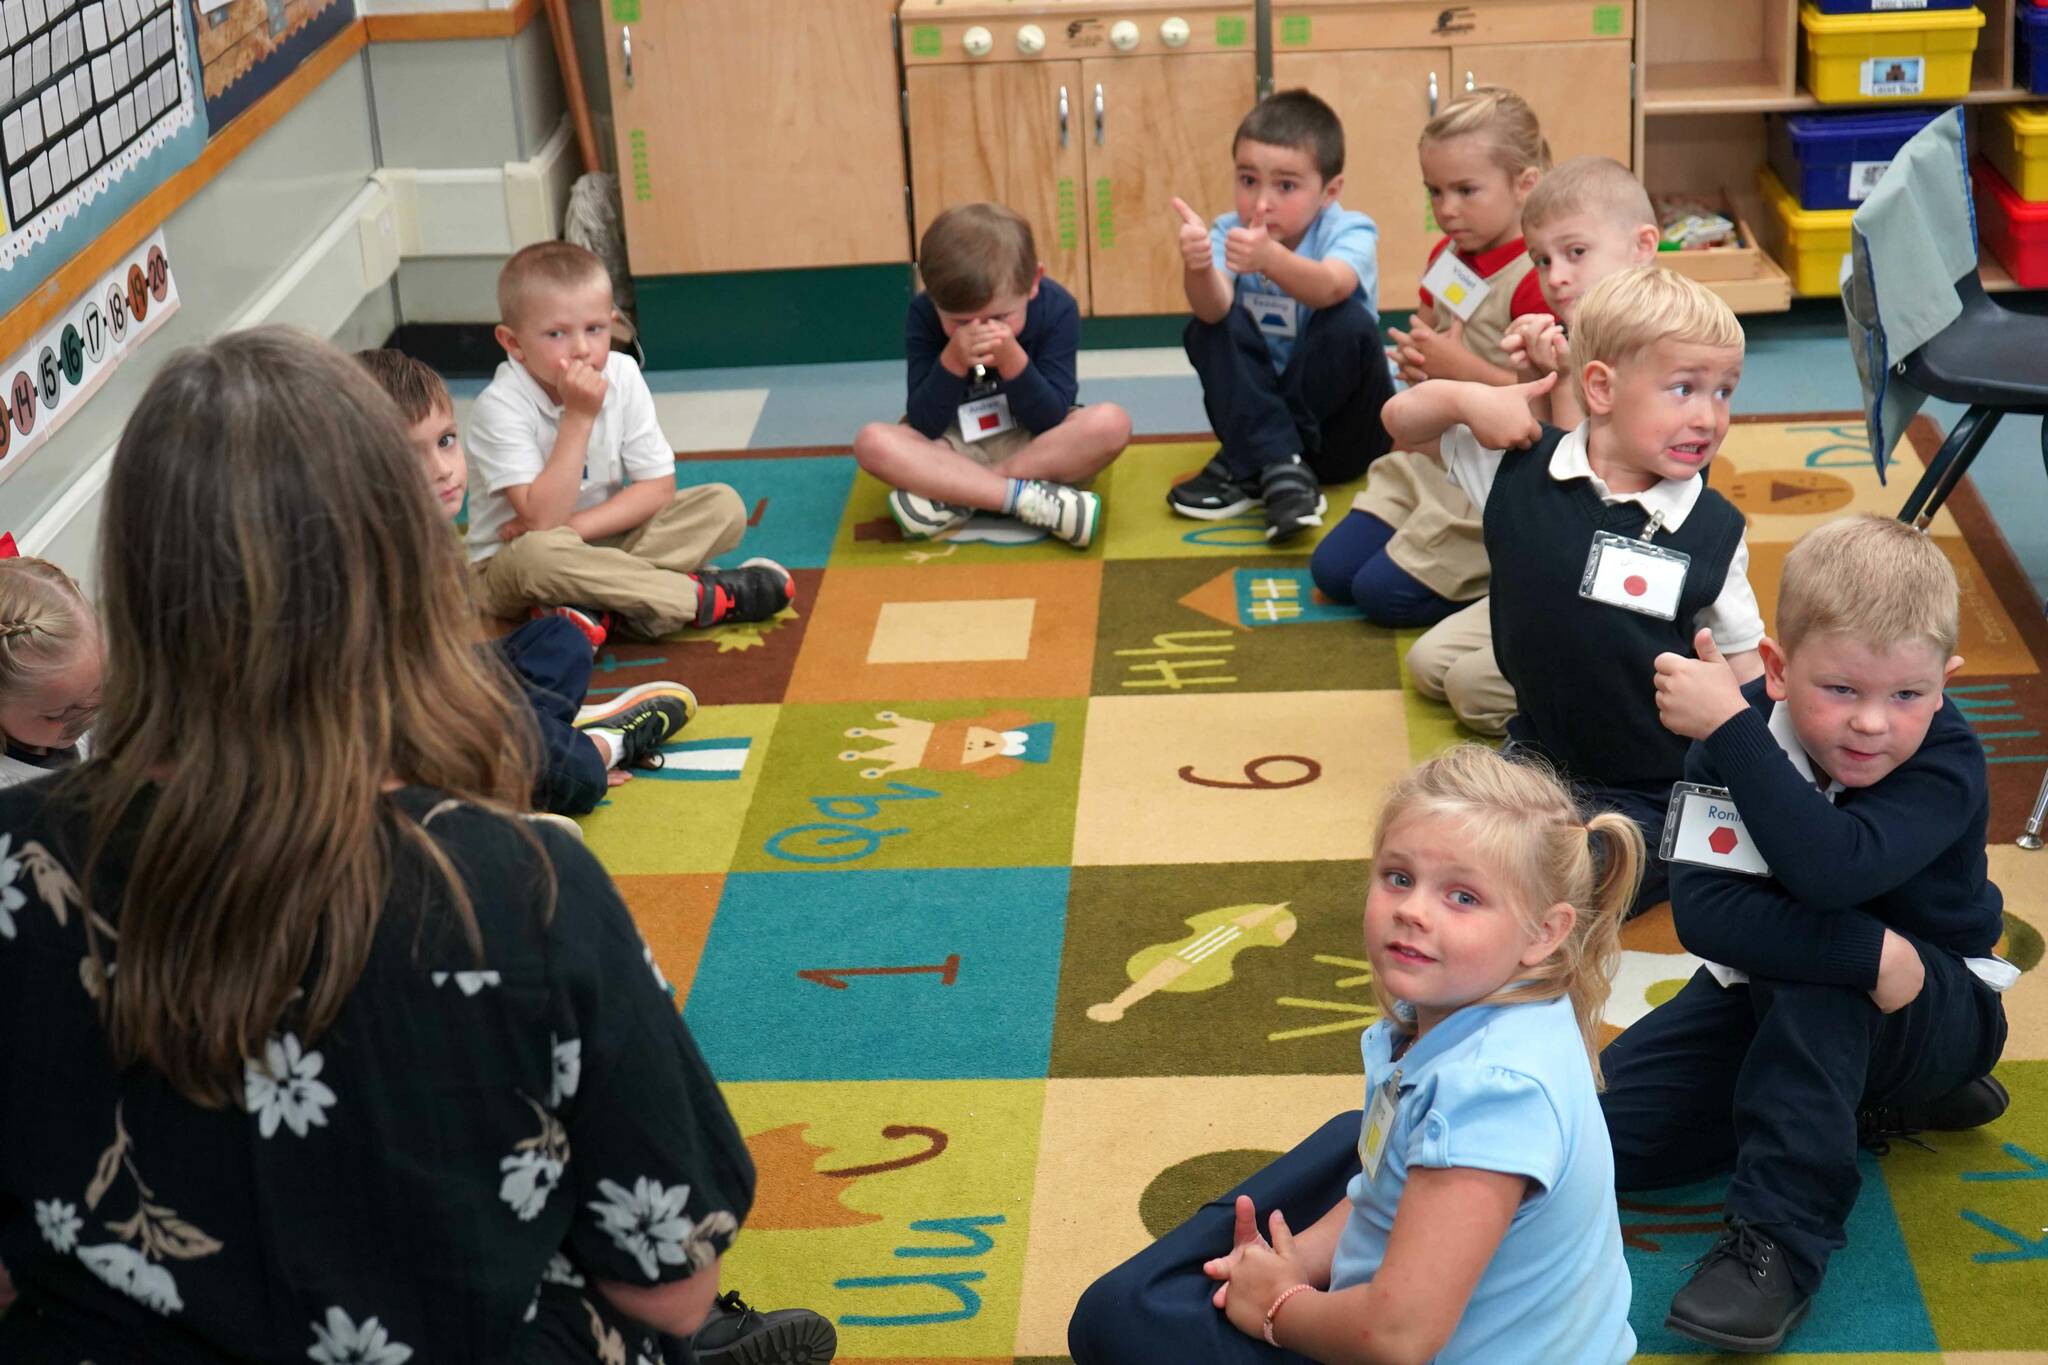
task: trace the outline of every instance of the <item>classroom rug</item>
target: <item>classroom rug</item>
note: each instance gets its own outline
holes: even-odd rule
[[[1377,1016],[1358,926],[1380,793],[1408,764],[1461,737],[1455,721],[1404,682],[1405,635],[1374,629],[1312,591],[1306,542],[1269,549],[1257,516],[1206,524],[1171,517],[1163,494],[1208,459],[1214,440],[1189,437],[1138,442],[1101,478],[1105,530],[1085,554],[1007,521],[978,518],[941,542],[906,543],[844,448],[685,457],[678,476],[736,486],[752,515],[744,547],[796,571],[795,605],[776,620],[602,652],[597,694],[662,676],[688,681],[706,705],[657,770],[638,775],[584,822],[589,844],[616,876],[748,1138],[761,1190],[722,1277],[759,1306],[807,1305],[834,1320],[847,1362],[1062,1361],[1068,1315],[1091,1279],[1362,1097],[1358,1036]],[[1848,1245],[1787,1356],[1807,1361],[2048,1361],[2048,987],[2037,969],[2048,919],[2048,856],[2013,846],[2048,758],[2048,626],[2008,548],[1967,483],[1932,527],[1963,579],[1963,671],[1953,688],[1992,764],[1994,869],[2010,907],[2004,953],[2029,971],[2006,999],[2012,1032],[2001,1069],[2014,1109],[1990,1128],[1868,1157]],[[1880,487],[1853,415],[1738,420],[1711,478],[1747,515],[1755,586],[1769,616],[1785,549],[1808,526],[1855,508],[1895,514],[1906,487]],[[1718,1229],[1722,1181],[1622,1203],[1642,1359],[1706,1355],[1661,1327],[1669,1297]],[[1661,909],[1632,924],[1607,1023],[1618,1032],[1672,994],[1693,969]],[[1939,440],[1924,416],[1909,434],[1924,460]],[[1333,525],[1354,490],[1330,489]]]

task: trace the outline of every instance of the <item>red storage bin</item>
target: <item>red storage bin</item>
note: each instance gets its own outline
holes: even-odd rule
[[[2018,285],[2027,288],[2048,288],[2048,203],[2026,202],[1996,168],[1981,159],[1973,165],[1980,241],[2000,262]]]

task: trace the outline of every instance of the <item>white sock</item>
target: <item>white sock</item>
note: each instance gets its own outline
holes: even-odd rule
[[[618,765],[623,752],[623,732],[613,729],[593,728],[583,731],[586,735],[599,742],[605,754],[605,766],[607,770],[615,769]]]

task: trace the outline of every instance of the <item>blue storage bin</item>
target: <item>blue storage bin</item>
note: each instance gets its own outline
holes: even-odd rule
[[[2018,8],[2018,44],[2016,54],[2016,78],[2035,94],[2048,94],[2048,8],[2022,3]]]
[[[1972,8],[1976,0],[1810,0],[1822,13],[1834,15]]]
[[[1805,210],[1855,209],[1868,195],[1884,168],[1908,140],[1943,111],[1935,108],[1887,108],[1870,112],[1773,115],[1770,120],[1769,164]]]

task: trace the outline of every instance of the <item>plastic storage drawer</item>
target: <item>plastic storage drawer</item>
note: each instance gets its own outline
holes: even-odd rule
[[[1854,210],[1810,210],[1802,208],[1767,165],[1758,170],[1758,189],[1764,204],[1764,214],[1757,226],[1765,246],[1792,280],[1794,291],[1799,295],[1828,296],[1838,293],[1841,260],[1849,253]]]
[[[1909,139],[1940,114],[1939,109],[1885,109],[1865,112],[1771,116],[1769,162],[1802,207],[1809,209],[1850,209],[1867,198],[1885,168]]]
[[[1829,15],[1808,0],[1799,13],[1803,37],[1799,62],[1804,86],[1822,103],[1959,100],[1969,93],[1972,58],[1986,16],[1977,8]]]
[[[2022,106],[2014,105],[1984,110],[1979,132],[1979,143],[1985,155],[2026,201],[2048,202],[2048,105]]]
[[[2030,203],[2020,198],[2017,192],[1994,167],[1980,159],[1973,167],[1980,240],[2018,285],[2025,288],[2048,288],[2048,204]]]

